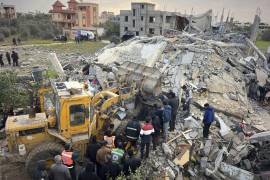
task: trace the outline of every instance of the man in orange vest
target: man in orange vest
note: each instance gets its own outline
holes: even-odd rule
[[[76,171],[74,159],[75,159],[74,152],[72,152],[72,149],[70,144],[67,144],[63,147],[65,148],[64,150],[61,154],[63,164],[67,166],[70,172],[72,179],[72,180],[76,180]]]

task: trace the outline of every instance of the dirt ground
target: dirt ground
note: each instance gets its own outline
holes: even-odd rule
[[[28,180],[30,179],[28,175],[26,174],[24,164],[22,163],[9,163],[5,164],[1,164],[0,167],[0,180]]]

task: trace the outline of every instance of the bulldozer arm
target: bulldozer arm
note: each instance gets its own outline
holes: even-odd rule
[[[123,84],[127,84],[131,85],[131,83],[135,83],[137,89],[144,95],[151,95],[156,96],[160,94],[161,92],[161,79],[162,77],[160,72],[157,68],[151,67],[146,66],[132,62],[124,62],[119,68],[117,75],[118,81]]]

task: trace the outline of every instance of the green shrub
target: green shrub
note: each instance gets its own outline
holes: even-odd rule
[[[15,27],[11,27],[10,30],[10,34],[13,35],[17,34],[17,29]]]
[[[9,28],[5,27],[1,27],[0,29],[0,33],[2,33],[5,37],[9,37],[10,36],[10,32]]]
[[[0,34],[0,41],[4,41],[5,36],[1,33]]]

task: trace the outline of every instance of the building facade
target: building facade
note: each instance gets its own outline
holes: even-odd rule
[[[64,32],[69,33],[70,33],[71,29],[75,27],[80,27],[84,28],[91,27],[98,24],[99,22],[99,16],[98,18],[99,10],[99,5],[94,3],[77,2],[76,0],[69,0],[68,3],[68,7],[64,9],[65,5],[58,0],[52,5],[52,9],[49,11],[52,15],[52,21],[57,25],[63,28]]]
[[[16,10],[14,5],[8,5],[1,3],[0,6],[0,18],[15,19],[17,17],[16,14]]]
[[[165,11],[155,10],[155,4],[149,3],[131,3],[131,10],[120,10],[120,38],[127,32],[131,32],[137,36],[152,36],[163,35],[169,30],[174,30],[181,31],[187,28],[193,28],[199,31],[204,31],[207,29],[211,28],[212,16],[212,9],[203,14],[195,16],[191,15],[185,15],[178,13]]]
[[[172,14],[173,13],[156,10],[155,9],[155,4],[147,3],[132,3],[131,6],[131,10],[121,10],[120,13],[120,36],[122,37],[127,31],[132,32],[137,36],[154,35],[162,35],[165,28],[169,28],[172,26],[172,22],[170,18]]]

